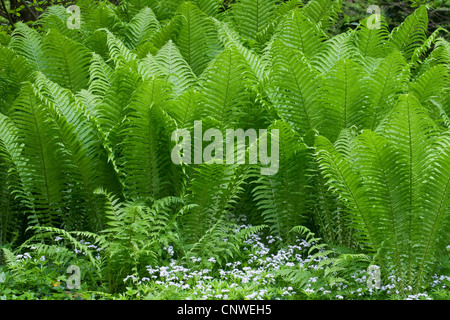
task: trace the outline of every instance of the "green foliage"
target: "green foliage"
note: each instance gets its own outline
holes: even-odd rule
[[[299,298],[318,298],[319,286],[339,287],[371,262],[380,265],[385,283],[393,276],[401,278],[398,289],[402,297],[426,287],[435,273],[449,272],[444,250],[449,243],[450,111],[450,46],[444,28],[430,28],[431,14],[423,4],[394,29],[384,15],[380,17],[379,28],[373,28],[371,17],[364,16],[352,29],[337,33],[342,0],[281,1],[155,0],[108,2],[77,1],[81,11],[81,29],[72,29],[66,24],[70,15],[63,6],[49,6],[32,27],[18,21],[10,34],[0,34],[0,244],[6,256],[0,268],[0,288],[21,286],[30,277],[30,293],[7,292],[7,298],[68,298],[61,288],[54,292],[49,282],[70,262],[78,261],[89,270],[90,283],[83,288],[86,298],[93,297],[187,297],[153,282],[147,286],[139,282],[151,266],[163,266],[178,261],[191,268],[208,268],[218,274],[233,263],[249,257],[249,266],[263,250],[246,248],[264,235],[278,249],[289,246],[293,251],[300,234],[311,261],[297,260],[298,266],[282,268],[278,282],[295,286]],[[195,121],[202,121],[202,134],[213,127],[224,135],[227,129],[279,130],[279,142],[268,134],[242,150],[249,161],[251,148],[260,147],[269,135],[273,140],[268,152],[279,151],[276,175],[262,175],[263,164],[197,163],[176,165],[172,160],[173,134],[178,128],[195,136]],[[31,246],[54,262],[16,261],[14,256]],[[284,296],[273,286],[257,296],[268,298]],[[260,284],[232,294],[241,300]],[[84,242],[88,239],[102,252],[98,255]],[[49,238],[63,237],[64,245],[53,244]],[[223,282],[216,281],[217,288],[228,290]]]
[[[447,188],[450,176],[448,172],[448,133],[440,134],[437,128],[417,99],[410,95],[402,95],[384,123],[374,132],[366,130],[352,141],[351,148],[347,153],[335,149],[326,138],[319,137],[316,142],[318,157],[322,171],[332,187],[340,196],[350,210],[351,220],[357,233],[358,242],[377,253],[377,258],[387,276],[393,274],[402,279],[404,286],[411,286],[417,290],[424,284],[425,275],[431,272],[432,266],[448,241],[449,213]]]

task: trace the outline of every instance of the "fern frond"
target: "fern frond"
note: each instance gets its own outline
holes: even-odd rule
[[[222,0],[195,0],[194,2],[198,7],[201,10],[207,15],[213,17],[217,17],[223,7]]]
[[[333,141],[337,138],[342,129],[348,128],[354,126],[361,128],[364,126],[367,115],[367,103],[366,99],[367,89],[364,79],[366,75],[361,66],[351,60],[344,59],[338,61],[327,74],[322,77],[323,85],[320,91],[320,98],[326,113],[320,132]]]
[[[200,83],[204,97],[202,109],[203,116],[213,118],[217,123],[216,128],[233,128],[234,124],[238,121],[242,109],[251,102],[251,92],[255,79],[252,72],[243,56],[235,49],[225,49],[210,64],[200,79]]]
[[[310,178],[308,176],[308,170],[309,153],[307,147],[301,141],[299,134],[292,129],[288,124],[281,121],[276,121],[270,128],[270,130],[276,129],[280,130],[279,163],[279,169],[277,174],[264,176],[258,175],[254,182],[255,186],[252,191],[254,200],[263,217],[264,223],[270,227],[271,234],[278,236],[285,240],[288,240],[288,233],[295,225],[304,225],[307,221],[307,214],[309,207]]]
[[[259,34],[264,30],[265,26],[269,24],[274,18],[275,7],[276,5],[274,0],[240,0],[232,5],[232,18],[237,29],[244,39],[251,42],[256,42]]]
[[[394,51],[381,61],[377,67],[372,72],[367,80],[367,93],[369,100],[369,113],[366,124],[366,127],[374,131],[375,129],[384,117],[391,109],[394,105],[397,95],[407,90],[407,82],[409,79],[409,71],[406,64],[406,61],[398,51]]]
[[[310,0],[301,10],[305,16],[309,18],[313,23],[319,26],[322,30],[326,30],[331,27],[338,17],[338,13],[341,11],[342,1],[340,0]]]
[[[368,23],[371,17],[364,19],[360,24],[355,34],[356,44],[362,56],[366,58],[383,58],[392,48],[389,47],[388,42],[389,33],[387,24],[384,18],[381,15],[378,22],[379,24],[379,28],[368,27]]]
[[[174,92],[177,95],[182,93],[188,90],[194,86],[197,80],[191,68],[183,58],[180,52],[175,44],[170,40],[166,45],[161,48],[156,56],[155,55],[155,60],[160,64],[161,68],[161,72],[168,77],[168,81],[173,84]]]
[[[42,37],[36,30],[31,28],[21,22],[17,23],[9,44],[9,47],[13,49],[17,54],[21,55],[27,59],[31,67],[36,71],[43,71],[46,65],[45,56],[42,44]]]
[[[318,128],[322,120],[319,111],[315,106],[317,99],[316,93],[320,85],[319,75],[308,62],[302,54],[296,52],[282,44],[278,42],[273,46],[273,66],[270,77],[271,79],[267,89],[268,95],[281,119],[287,122],[302,135],[311,129]]]
[[[274,37],[278,39],[286,45],[301,52],[309,59],[321,50],[324,40],[325,42],[326,37],[322,30],[314,23],[303,15],[302,11],[290,11],[284,18],[278,27],[279,31]]]
[[[177,12],[177,14],[182,16],[182,26],[175,42],[187,63],[190,65],[196,76],[198,76],[203,72],[207,65],[213,58],[218,48],[218,41],[217,33],[213,21],[195,5],[189,2],[181,4]]]
[[[170,194],[169,189],[174,186],[168,177],[169,169],[167,167],[173,165],[170,159],[169,142],[170,135],[165,131],[166,119],[163,111],[165,108],[165,101],[170,98],[170,87],[166,81],[154,78],[145,82],[133,96],[127,108],[127,118],[120,133],[123,138],[123,152],[119,160],[122,164],[122,170],[124,175],[127,195],[131,198],[153,197],[156,198]]]
[[[103,99],[112,84],[113,73],[113,69],[109,66],[106,63],[100,55],[93,53],[89,71],[90,75],[89,84],[89,92],[95,95],[101,99]]]
[[[86,48],[78,43],[67,38],[55,30],[51,30],[43,40],[43,53],[45,56],[46,66],[43,72],[49,79],[70,90],[74,93],[82,89],[87,88],[89,77],[89,65],[91,56]]]
[[[355,43],[353,33],[349,31],[335,36],[329,39],[325,42],[321,51],[317,52],[311,60],[311,64],[319,71],[323,73],[327,72],[335,65],[337,61],[344,59],[349,59],[356,62],[360,63],[364,66],[365,65],[364,61],[365,61],[361,54],[357,48]]]
[[[426,34],[428,27],[428,16],[426,7],[424,5],[416,9],[413,14],[409,15],[402,24],[394,29],[391,33],[390,38],[390,42],[400,51],[401,51],[405,58],[409,61],[413,55],[416,49],[422,46],[426,40]]]
[[[136,14],[133,18],[125,27],[124,33],[126,40],[125,42],[129,48],[133,49],[154,35],[155,32],[160,28],[160,24],[154,13],[150,8],[146,7]]]

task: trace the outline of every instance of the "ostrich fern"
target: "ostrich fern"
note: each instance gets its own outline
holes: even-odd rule
[[[11,34],[1,36],[0,63],[0,243],[21,243],[34,235],[58,233],[70,236],[82,231],[98,235],[98,242],[111,241],[107,266],[111,290],[116,290],[125,272],[140,272],[144,262],[159,260],[162,246],[174,242],[182,259],[192,255],[214,257],[222,263],[238,254],[240,243],[249,233],[263,231],[291,241],[291,230],[311,230],[331,245],[343,246],[375,256],[386,278],[393,273],[401,278],[403,287],[412,286],[417,290],[426,283],[443,247],[449,243],[449,204],[450,46],[441,28],[429,35],[426,6],[420,6],[400,25],[391,31],[381,16],[379,28],[371,28],[368,16],[354,29],[335,35],[332,30],[341,8],[341,0],[281,1],[266,0],[225,2],[218,0],[128,0],[115,4],[80,0],[81,29],[69,29],[66,22],[69,15],[63,6],[51,6],[32,27],[18,22]],[[280,168],[274,176],[260,176],[258,165],[205,164],[176,166],[171,160],[171,133],[180,128],[193,133],[194,122],[202,120],[204,129],[280,129]],[[240,233],[233,228],[242,214],[258,225]],[[127,258],[127,264],[115,264],[113,257]]]

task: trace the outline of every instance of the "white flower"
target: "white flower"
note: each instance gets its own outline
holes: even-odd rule
[[[45,256],[41,256],[40,261],[45,261],[46,260]]]

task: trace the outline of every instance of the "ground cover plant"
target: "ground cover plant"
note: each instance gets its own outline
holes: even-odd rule
[[[448,299],[450,282],[450,48],[447,29],[436,27],[430,32],[427,5],[420,5],[399,25],[391,29],[383,15],[366,14],[356,27],[336,33],[343,3],[338,0],[285,1],[265,0],[205,0],[187,1],[131,0],[116,2],[79,0],[69,8],[58,4],[46,7],[34,23],[18,22],[0,37],[0,299],[190,299],[194,300],[381,299]],[[220,144],[230,129],[246,133],[244,146],[233,139]],[[198,161],[198,133],[205,146]],[[259,163],[252,155],[257,148]],[[259,133],[252,142],[252,131]],[[181,153],[179,133],[183,136]]]

